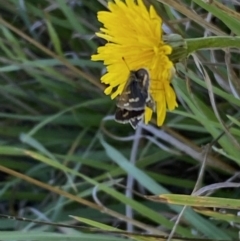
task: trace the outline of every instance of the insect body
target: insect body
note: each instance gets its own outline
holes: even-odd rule
[[[117,105],[117,109],[115,115],[115,121],[122,123],[130,123],[134,130],[142,119],[145,111],[145,107],[147,106],[155,111],[155,104],[149,92],[149,85],[150,80],[149,75],[147,70],[143,68],[136,71],[131,71],[127,82],[121,95],[118,97],[116,105]]]

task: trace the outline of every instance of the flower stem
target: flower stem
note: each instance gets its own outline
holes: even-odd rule
[[[188,55],[198,50],[203,49],[213,49],[211,48],[217,49],[221,49],[230,47],[234,47],[239,48],[240,46],[240,37],[229,37],[223,36],[217,37],[219,36],[215,36],[213,37],[201,38],[189,39],[185,39],[187,46],[187,55]]]

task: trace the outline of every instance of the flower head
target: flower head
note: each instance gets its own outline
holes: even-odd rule
[[[108,41],[106,45],[98,48],[98,54],[92,56],[92,60],[97,61],[102,60],[107,67],[107,72],[100,80],[109,86],[104,90],[107,95],[111,94],[112,99],[121,94],[127,82],[130,71],[135,71],[141,68],[145,68],[149,71],[150,79],[150,94],[156,103],[157,121],[158,126],[162,125],[165,118],[167,109],[174,110],[177,105],[175,93],[170,85],[174,68],[173,64],[168,57],[172,52],[172,48],[162,41],[162,20],[151,5],[149,11],[141,0],[134,1],[132,0],[126,0],[125,3],[120,0],[115,0],[115,2],[109,2],[108,7],[110,11],[102,11],[98,12],[98,20],[103,23],[103,27],[96,35]],[[145,109],[145,124],[151,120],[153,110],[146,106]]]

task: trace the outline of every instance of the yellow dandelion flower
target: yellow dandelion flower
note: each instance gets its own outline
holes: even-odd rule
[[[135,71],[141,68],[145,68],[149,71],[150,79],[150,93],[153,99],[156,103],[157,121],[157,125],[160,126],[163,124],[166,114],[166,110],[174,110],[177,105],[175,93],[170,85],[174,68],[173,64],[168,57],[172,51],[172,47],[163,42],[162,37],[162,20],[151,5],[149,11],[141,0],[134,1],[132,0],[127,0],[124,2],[120,0],[115,0],[115,2],[109,2],[108,7],[110,11],[102,11],[98,12],[98,20],[103,24],[103,28],[100,28],[100,32],[95,34],[107,41],[106,45],[98,48],[98,54],[92,56],[92,61],[103,61],[107,68],[107,72],[100,80],[109,86],[105,90],[105,94],[110,95],[112,99],[121,94],[128,79],[129,75],[129,70]],[[145,123],[150,122],[153,110],[146,106],[144,116]]]

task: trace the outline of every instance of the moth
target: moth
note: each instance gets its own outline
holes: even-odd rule
[[[148,71],[143,68],[135,71],[131,71],[126,84],[121,95],[117,99],[116,105],[117,109],[115,113],[115,120],[120,123],[127,124],[125,123],[130,123],[133,128],[136,129],[137,125],[143,118],[146,105],[153,110],[155,110],[155,103],[150,94],[149,91],[150,80]]]

